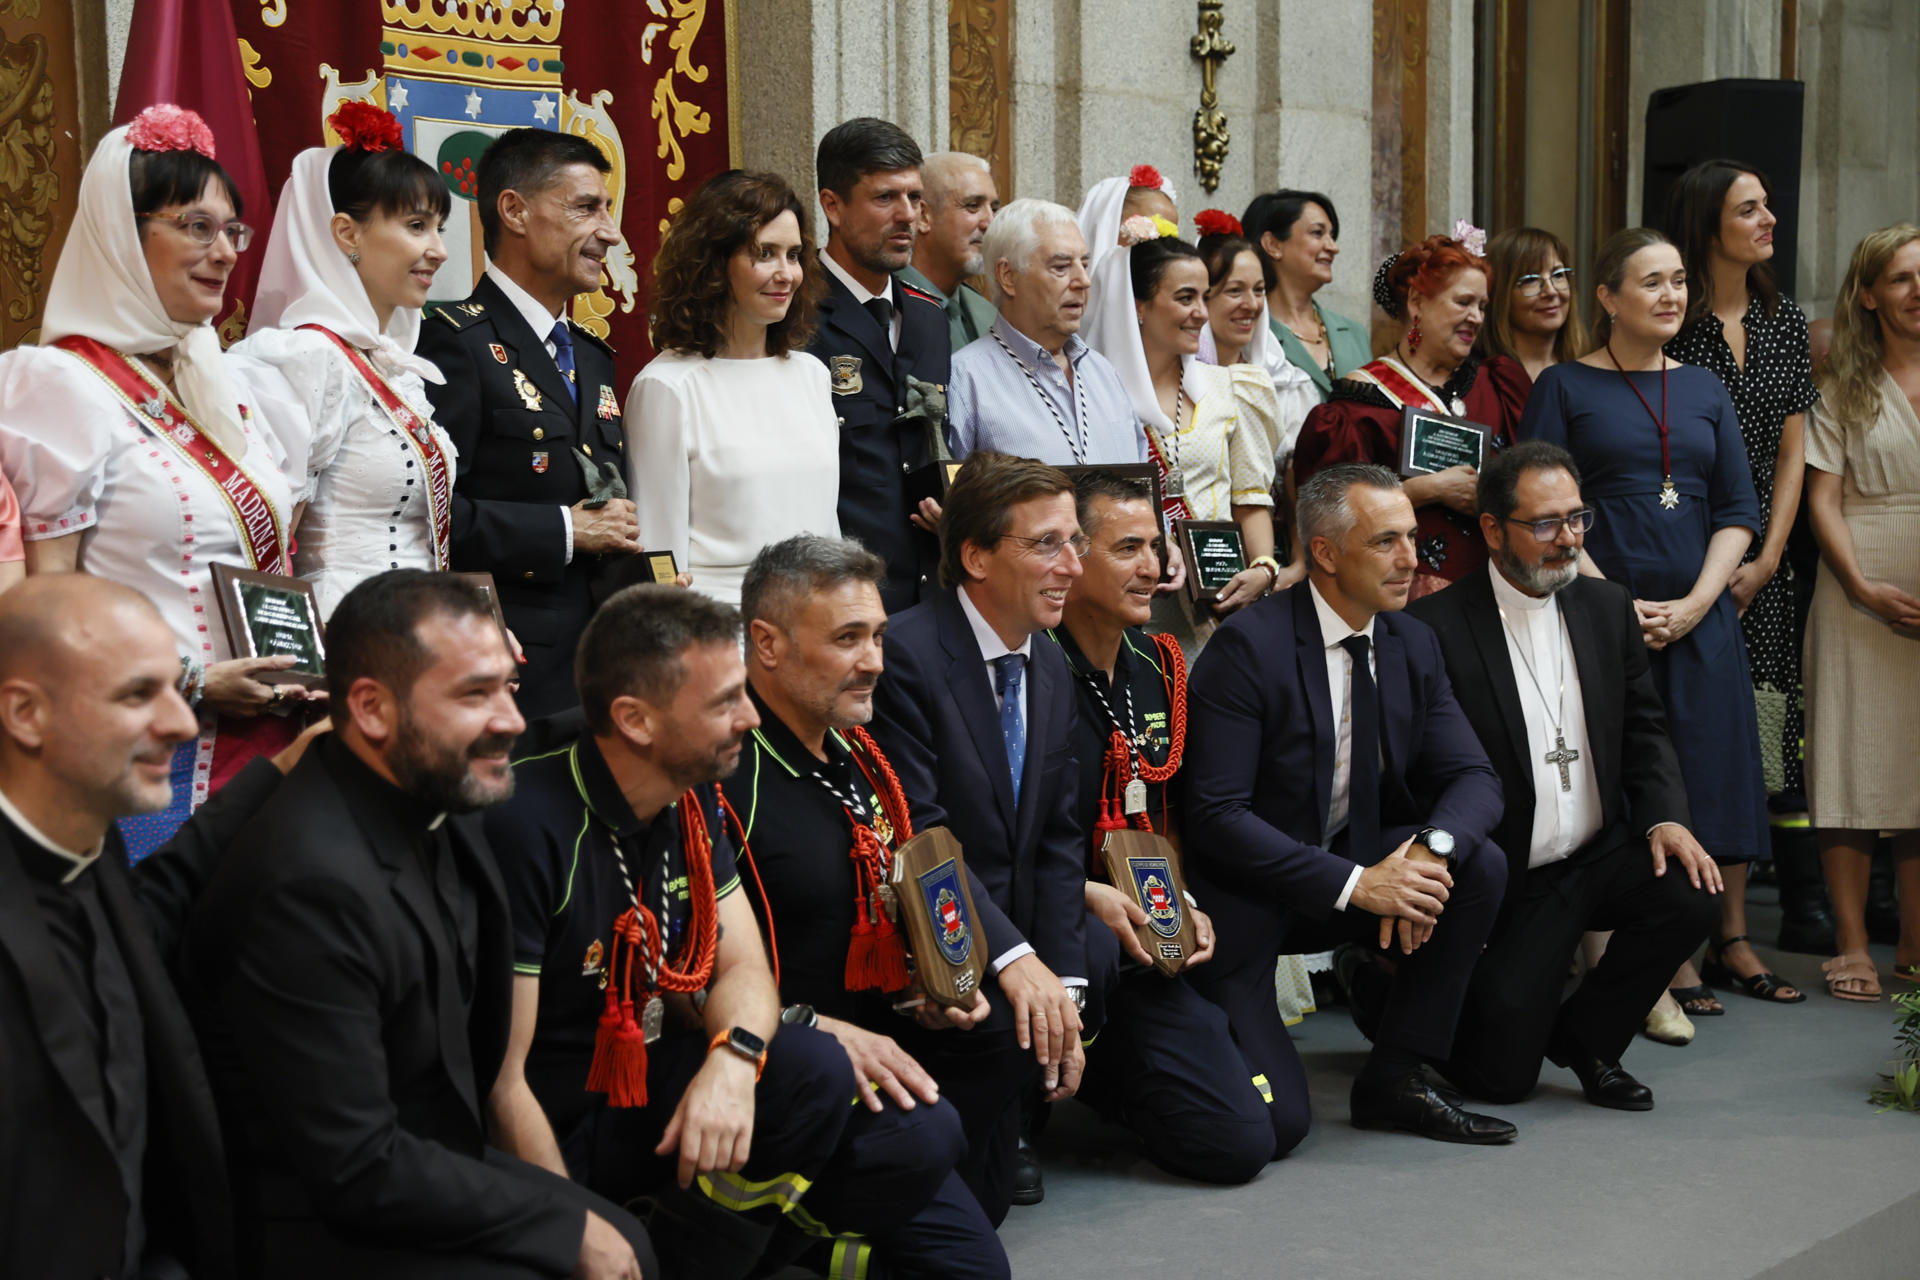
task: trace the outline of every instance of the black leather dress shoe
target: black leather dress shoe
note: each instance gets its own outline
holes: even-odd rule
[[[1379,1084],[1357,1079],[1350,1094],[1351,1121],[1357,1129],[1398,1129],[1442,1141],[1475,1145],[1497,1145],[1514,1141],[1518,1128],[1505,1120],[1468,1111],[1440,1095],[1420,1074],[1413,1074]]]
[[[1045,1198],[1041,1167],[1035,1150],[1027,1138],[1023,1136],[1019,1139],[1014,1167],[1012,1203],[1016,1205],[1033,1205],[1039,1203]]]
[[[1609,1063],[1561,1041],[1549,1047],[1548,1058],[1556,1064],[1571,1069],[1579,1080],[1588,1101],[1599,1106],[1628,1111],[1650,1111],[1655,1105],[1651,1090],[1616,1063]]]

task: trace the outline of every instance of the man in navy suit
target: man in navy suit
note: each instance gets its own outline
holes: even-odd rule
[[[1294,1143],[1306,1132],[1309,1116],[1305,1075],[1275,1006],[1272,977],[1277,956],[1360,938],[1391,954],[1391,973],[1372,984],[1384,997],[1362,1015],[1375,1044],[1351,1091],[1351,1118],[1356,1127],[1405,1130],[1450,1142],[1508,1143],[1518,1131],[1502,1119],[1467,1112],[1429,1082],[1423,1063],[1447,1059],[1472,969],[1494,923],[1507,874],[1506,858],[1487,836],[1503,815],[1501,784],[1451,691],[1439,644],[1427,627],[1403,616],[1416,564],[1414,511],[1392,471],[1372,464],[1345,464],[1319,473],[1299,493],[1299,520],[1310,558],[1308,581],[1235,614],[1211,639],[1193,670],[1187,766],[1188,861],[1195,894],[1217,924],[1217,958],[1191,975],[1194,985],[1225,1009],[1248,1064],[1268,1077],[1278,1107],[1295,1108]]]
[[[873,732],[901,780],[916,831],[946,825],[958,839],[987,900],[976,901],[994,982],[987,993],[995,1011],[968,1037],[987,1044],[982,1032],[1005,1026],[1037,1057],[1049,1099],[1074,1093],[1085,1061],[1080,1037],[1086,982],[1083,842],[1075,814],[1078,772],[1071,741],[1076,717],[1071,674],[1061,650],[1039,633],[1060,624],[1068,587],[1080,575],[1087,542],[1078,525],[1074,484],[1064,473],[1038,462],[987,452],[975,454],[956,475],[941,522],[943,590],[891,620],[886,642],[887,678],[878,684]],[[980,1198],[991,1221],[999,1222],[1011,1197],[1020,1090],[996,1089],[990,1100],[961,1099],[948,1087],[973,1142],[985,1143],[987,1191]]]

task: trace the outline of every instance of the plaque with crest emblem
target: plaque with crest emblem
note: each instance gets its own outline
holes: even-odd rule
[[[988,942],[980,933],[960,843],[947,828],[937,827],[919,833],[900,847],[894,858],[890,882],[898,903],[916,982],[929,1000],[944,1007],[971,1008],[986,971]]]
[[[1199,948],[1196,927],[1186,899],[1186,888],[1178,851],[1160,834],[1125,827],[1108,832],[1102,846],[1102,861],[1110,882],[1133,899],[1145,915],[1145,922],[1135,926],[1135,934],[1159,971],[1171,977],[1180,972]]]

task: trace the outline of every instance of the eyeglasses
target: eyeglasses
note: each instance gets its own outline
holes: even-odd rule
[[[1539,296],[1545,287],[1550,284],[1555,291],[1563,294],[1571,292],[1575,274],[1572,268],[1562,267],[1546,274],[1532,273],[1519,276],[1514,285],[1521,296],[1530,298]]]
[[[1051,563],[1057,560],[1062,550],[1070,547],[1077,559],[1084,560],[1091,548],[1091,539],[1082,533],[1064,541],[1052,533],[1042,538],[1031,538],[1008,534],[1004,535],[1007,539],[1025,544],[1032,548],[1035,555],[1044,562]]]
[[[219,234],[225,234],[236,252],[244,252],[250,245],[254,230],[246,224],[238,221],[222,222],[206,214],[188,213],[173,215],[154,213],[140,213],[138,217],[171,225],[182,231],[192,240],[202,245],[212,245]]]
[[[1554,517],[1528,521],[1510,517],[1505,518],[1508,522],[1520,524],[1530,529],[1535,539],[1542,544],[1556,541],[1563,526],[1573,535],[1582,535],[1592,528],[1598,515],[1594,509],[1583,509],[1564,517]]]

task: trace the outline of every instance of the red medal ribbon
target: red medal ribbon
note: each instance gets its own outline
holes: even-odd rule
[[[393,389],[362,352],[330,330],[318,324],[306,324],[299,328],[321,333],[335,344],[366,383],[391,420],[398,426],[422,463],[427,480],[429,526],[432,536],[435,570],[446,570],[450,563],[451,477],[445,454],[433,436],[431,428]]]
[[[1148,429],[1146,433],[1151,459],[1156,469],[1161,487],[1163,512],[1167,520],[1190,520],[1194,517],[1184,497],[1166,495],[1166,482],[1170,470],[1154,431]]]
[[[1668,363],[1663,351],[1661,359],[1662,393],[1662,406],[1659,416],[1655,416],[1650,404],[1615,357],[1608,342],[1606,349],[1610,359],[1659,430],[1662,459],[1663,489],[1670,492],[1673,488],[1668,421],[1667,375]]]
[[[1350,379],[1371,384],[1381,390],[1396,408],[1406,408],[1411,402],[1450,415],[1453,411],[1452,405],[1444,402],[1424,383],[1410,377],[1395,363],[1383,357],[1372,361],[1347,375]]]
[[[290,573],[279,515],[250,476],[195,424],[182,406],[159,384],[121,353],[91,338],[72,334],[51,344],[78,358],[120,396],[127,406],[176,452],[214,482],[220,492],[250,560],[249,569],[272,573]]]

